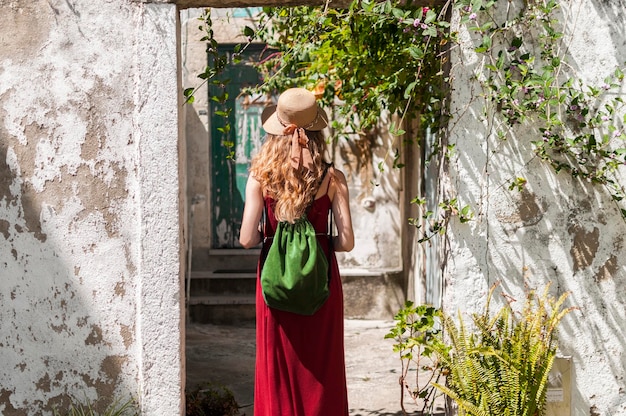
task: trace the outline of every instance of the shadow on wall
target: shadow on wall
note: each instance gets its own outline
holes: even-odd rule
[[[196,109],[189,104],[185,108],[185,127],[187,158],[187,189],[186,196],[189,210],[193,209],[193,218],[189,225],[192,240],[193,255],[192,262],[194,266],[201,264],[206,269],[208,258],[208,250],[210,245],[209,216],[209,204],[207,199],[209,195],[209,139],[207,130]]]
[[[626,61],[626,27],[623,23],[626,19],[626,0],[614,0],[612,1],[591,1],[587,3],[596,10],[602,20],[602,24],[607,27],[606,31],[610,34],[613,48],[612,49],[615,54],[615,60],[622,66]],[[578,27],[583,27],[588,24],[588,20],[584,17],[584,13],[578,13]],[[610,70],[613,68],[606,68]]]
[[[78,197],[87,198],[102,190],[103,182],[80,169],[76,175],[45,181],[42,190],[36,189],[38,148],[31,138],[53,135],[45,126],[26,126],[26,135],[30,140],[28,145],[23,145],[0,126],[0,320],[1,324],[0,337],[0,410],[7,415],[46,414],[54,409],[67,410],[72,400],[92,400],[95,410],[103,410],[117,399],[125,400],[137,391],[136,386],[125,386],[123,376],[132,373],[130,379],[135,379],[138,371],[128,352],[134,344],[134,290],[127,284],[129,255],[122,247],[108,244],[107,237],[114,225],[106,224],[94,209],[87,211]],[[105,323],[101,316],[117,316],[115,323]],[[75,198],[67,196],[73,189],[78,191]],[[107,287],[116,273],[114,287]]]
[[[566,317],[561,324],[561,354],[573,356],[574,374],[579,376],[574,383],[572,407],[586,414],[605,414],[601,410],[594,413],[593,394],[589,393],[589,373],[581,373],[584,367],[598,377],[599,366],[592,370],[596,361],[604,362],[602,379],[614,380],[623,387],[626,362],[621,358],[626,348],[626,320],[623,315],[626,293],[618,289],[626,285],[625,263],[622,256],[625,246],[626,225],[611,197],[592,185],[563,174],[556,175],[538,160],[529,163],[522,175],[528,179],[528,184],[522,192],[504,186],[516,172],[514,163],[494,158],[488,166],[491,181],[489,198],[480,202],[485,207],[481,217],[475,219],[479,224],[478,229],[456,222],[452,225],[461,245],[469,249],[485,278],[484,289],[501,280],[503,292],[518,300],[523,298],[523,291],[526,286],[541,288],[550,282],[555,296],[570,291],[568,305],[582,307]],[[530,143],[523,140],[508,140],[502,144],[501,154],[508,160],[521,160],[532,155]],[[459,164],[475,172],[474,160],[464,160],[461,155]],[[606,414],[620,414],[623,409],[618,402]],[[483,299],[467,299],[467,304],[482,305]],[[470,200],[473,196],[460,195],[461,200]],[[466,180],[481,180],[479,175]],[[476,244],[477,239],[485,243]]]
[[[468,283],[455,276],[467,288],[476,288],[476,293],[465,292],[466,299],[456,301],[470,309],[480,308],[484,300],[479,294],[497,281],[502,281],[502,291],[519,300],[526,286],[541,288],[549,282],[556,295],[569,291],[571,295],[566,305],[582,307],[565,317],[560,326],[561,354],[572,356],[575,379],[571,414],[623,414],[625,406],[621,392],[625,390],[626,319],[623,313],[626,302],[626,292],[620,289],[626,286],[626,261],[622,254],[626,248],[626,224],[611,197],[601,188],[572,177],[566,173],[555,174],[550,167],[534,156],[531,140],[542,135],[532,126],[516,126],[515,135],[507,140],[490,139],[489,132],[481,122],[482,104],[475,102],[459,109],[452,122],[459,138],[456,165],[458,172],[455,185],[459,200],[472,206],[476,216],[470,224],[461,224],[454,218],[451,225],[456,243],[470,253],[468,264],[476,265],[475,273],[484,276],[484,281]],[[606,57],[621,62],[626,61],[626,31],[623,25],[625,9],[623,0],[616,2],[582,2],[593,6],[610,28],[615,55]],[[472,91],[480,88],[473,80],[463,84],[461,73],[457,81],[458,89],[473,97]],[[519,175],[528,181],[523,191],[509,190],[509,183]],[[579,72],[588,75],[589,70],[569,57],[567,61]],[[463,65],[465,75],[474,72],[469,57]],[[456,258],[454,262],[463,264],[464,259]],[[608,75],[614,68],[606,68]],[[579,16],[579,27],[584,23]]]

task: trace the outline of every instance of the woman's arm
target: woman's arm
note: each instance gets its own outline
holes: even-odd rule
[[[263,210],[264,203],[262,189],[260,183],[253,177],[249,175],[246,187],[246,196],[239,240],[241,245],[245,248],[250,248],[255,246],[262,241],[262,235],[259,229],[259,224]]]
[[[333,239],[333,249],[338,252],[343,251],[351,251],[354,246],[354,237],[349,202],[349,194],[346,180],[344,174],[337,169],[331,168],[332,180],[334,191],[334,195],[332,199],[332,210],[338,234]]]

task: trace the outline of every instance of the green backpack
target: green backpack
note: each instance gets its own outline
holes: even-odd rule
[[[316,237],[316,231],[305,215],[293,224],[286,222],[279,222],[273,237],[264,237],[264,246],[271,240],[271,244],[263,264],[260,277],[263,296],[267,305],[273,308],[303,315],[313,315],[325,302],[329,296],[330,267],[329,262]],[[328,230],[329,252],[332,257],[332,213],[331,211]],[[322,177],[322,182],[329,168],[332,165],[326,165]],[[267,220],[267,206],[264,210],[264,225]],[[315,201],[312,199],[309,207]]]
[[[286,222],[279,222],[261,272],[261,284],[264,299],[267,305],[273,308],[294,313],[306,315],[313,315],[325,302],[329,296],[329,262],[322,248],[317,240],[314,227],[305,216],[293,224]]]

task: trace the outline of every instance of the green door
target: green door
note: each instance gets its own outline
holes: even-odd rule
[[[245,58],[238,64],[229,64],[221,78],[229,80],[226,89],[228,100],[224,106],[210,101],[211,157],[211,244],[214,249],[240,248],[238,240],[245,195],[245,188],[251,159],[260,148],[262,140],[261,114],[266,102],[265,97],[242,95],[242,90],[248,87],[258,85],[261,81],[258,71],[246,62]],[[226,124],[224,116],[216,115],[216,111],[224,111],[226,107],[232,110],[227,120],[231,128],[227,135],[222,130]],[[248,57],[260,52],[260,47],[256,48],[250,45],[247,50]],[[211,86],[210,95],[220,94],[224,91]],[[224,145],[225,141],[229,141],[233,144],[231,148]],[[235,154],[230,158],[231,150]]]

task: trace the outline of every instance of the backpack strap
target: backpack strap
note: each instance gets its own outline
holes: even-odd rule
[[[265,198],[264,197],[263,206],[263,211],[261,221],[262,237],[262,241],[264,245],[267,239],[266,226],[268,219],[267,207]]]
[[[268,214],[267,203],[264,197],[264,205],[262,217],[261,221],[262,225],[262,241],[265,242],[268,238],[266,231],[266,226],[268,219]],[[329,220],[330,222],[327,234],[329,235],[329,247],[332,247],[332,230],[333,222],[332,208],[329,212],[330,218]],[[325,163],[324,169],[321,177],[320,184],[323,182],[328,172],[329,168],[333,166],[333,162],[329,163]],[[313,203],[317,195],[318,189],[312,197],[306,210],[307,211]],[[325,194],[327,194],[330,186],[330,179],[326,186]]]
[[[329,239],[329,247],[332,251],[332,239],[333,227],[333,223],[332,202],[331,204],[331,208],[329,211],[329,221],[328,234],[327,232]],[[329,169],[329,168],[333,167],[333,163],[332,162],[327,164],[326,165],[324,172],[322,181],[323,181]],[[328,193],[330,186],[330,182],[333,178],[329,178],[329,179],[326,186],[325,194],[329,194]]]

